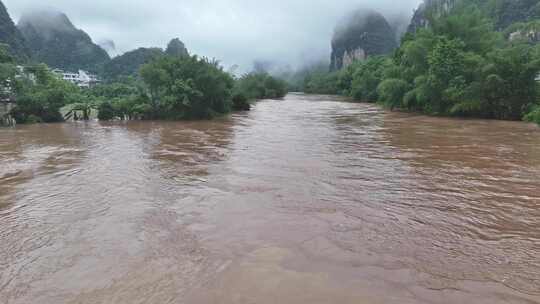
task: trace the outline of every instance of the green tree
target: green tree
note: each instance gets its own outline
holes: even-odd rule
[[[534,122],[540,125],[540,105],[535,105],[532,110],[525,115],[524,119],[525,121]]]
[[[357,61],[337,73],[330,73],[323,69],[315,69],[305,74],[304,91],[308,93],[345,94],[362,101],[377,101],[390,108],[403,108],[431,114],[479,117],[502,119],[517,119],[538,120],[539,86],[537,79],[540,74],[540,47],[533,44],[540,40],[537,33],[540,27],[537,19],[540,15],[540,4],[533,0],[472,0],[468,1],[456,1],[450,10],[434,2],[425,14],[429,20],[429,27],[404,35],[401,45],[392,56],[380,57],[369,57],[363,61]],[[511,26],[504,32],[496,31],[494,24],[508,23],[508,15],[516,16],[517,23]],[[519,30],[524,38],[506,41],[502,38]],[[506,28],[498,25],[498,30]],[[504,20],[496,18],[501,15]]]
[[[193,119],[210,118],[218,114],[228,113],[231,109],[231,100],[234,81],[232,77],[222,69],[218,62],[195,56],[185,56],[181,57],[163,56],[143,66],[140,71],[141,77],[145,85],[152,109],[154,118],[181,119]]]
[[[16,66],[14,64],[14,58],[9,54],[7,46],[0,44],[0,99],[5,100],[9,99],[13,99],[15,91],[17,90],[18,82],[16,78],[17,70]]]
[[[104,121],[112,120],[117,117],[117,112],[116,112],[114,107],[113,106],[110,102],[102,102],[98,107],[98,119]]]
[[[275,78],[264,72],[254,72],[243,75],[236,81],[234,90],[235,94],[243,95],[249,100],[271,98],[283,98],[288,92],[287,83],[282,80]]]
[[[61,115],[60,110],[65,105],[78,102],[81,97],[80,89],[74,85],[58,78],[50,71],[46,65],[42,64],[37,66],[27,67],[25,72],[35,76],[35,80],[24,78],[16,93],[17,97],[17,106],[12,110],[12,114],[18,123],[33,122],[39,121],[48,122],[60,122],[64,120],[63,116]]]
[[[377,90],[380,97],[380,100],[383,104],[391,109],[398,108],[402,106],[402,101],[409,88],[408,84],[404,80],[398,79],[386,79],[379,85]]]
[[[482,83],[483,95],[486,102],[486,111],[489,111],[491,117],[501,119],[508,119],[517,120],[522,118],[528,108],[532,105],[537,103],[538,99],[538,85],[536,79],[540,72],[540,58],[538,48],[534,48],[527,44],[520,44],[500,49],[495,50],[488,55],[488,65],[484,67],[483,72],[484,78]]]
[[[462,2],[455,6],[451,13],[444,17],[432,20],[432,29],[435,35],[445,36],[448,40],[460,40],[464,42],[463,46],[465,51],[470,51],[481,54],[485,54],[492,50],[495,46],[503,46],[503,34],[494,30],[493,21],[475,5],[468,2]]]
[[[251,109],[251,105],[248,100],[246,96],[242,94],[235,94],[233,97],[232,102],[233,100],[233,110],[238,111],[248,111]]]
[[[376,102],[379,98],[377,88],[384,78],[384,74],[386,70],[392,63],[390,59],[383,57],[371,57],[366,60],[355,65],[353,65],[354,69],[350,94],[354,99],[371,102]]]
[[[337,94],[341,93],[339,89],[340,80],[339,76],[339,72],[332,72],[330,73],[326,72],[316,71],[306,76],[304,86],[304,90],[306,93],[327,94]]]

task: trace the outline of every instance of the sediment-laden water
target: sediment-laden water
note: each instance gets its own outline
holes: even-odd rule
[[[204,122],[73,123],[25,126],[0,130],[0,303],[311,303],[540,303],[540,127],[518,122],[437,118],[383,111],[375,105],[348,103],[326,96],[289,95],[282,101],[260,101],[252,112]]]

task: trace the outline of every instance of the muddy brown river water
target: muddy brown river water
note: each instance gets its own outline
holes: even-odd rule
[[[240,303],[294,303],[540,303],[540,127],[518,122],[449,119],[383,111],[375,105],[348,103],[334,97],[290,95],[283,100],[258,102],[253,111],[211,121],[185,122],[76,123],[24,126],[0,130],[0,300],[1,304],[36,303],[43,304],[74,303]]]

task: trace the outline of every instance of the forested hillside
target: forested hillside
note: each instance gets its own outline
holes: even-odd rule
[[[462,5],[465,1],[468,4],[474,5],[478,8],[488,17],[492,20],[495,29],[499,31],[503,31],[514,24],[532,21],[540,18],[540,1],[536,0],[465,0],[467,1],[457,0],[427,0],[416,10],[408,31],[413,32],[422,27],[428,26],[429,20],[443,15],[451,10],[457,4]]]
[[[53,11],[34,11],[34,12],[23,15],[17,26],[23,35],[31,52],[33,61],[46,64],[51,67],[74,71],[82,69],[94,72],[98,71],[100,66],[110,60],[108,53],[93,42],[89,35],[82,30],[76,28],[65,14]]]
[[[3,3],[0,0],[0,43],[7,45],[8,52],[13,56],[22,61],[28,60],[30,56],[30,51],[27,46],[24,38],[20,32],[15,25]]]
[[[160,56],[164,55],[162,48],[139,48],[135,50],[127,52],[119,56],[115,57],[103,67],[101,74],[107,80],[119,80],[126,77],[137,75],[139,68],[143,65]]]
[[[304,91],[316,93],[336,93],[350,96],[357,100],[380,103],[390,108],[399,108],[436,115],[466,116],[514,120],[526,119],[540,122],[539,85],[536,79],[540,72],[540,47],[533,38],[537,36],[536,28],[526,28],[539,22],[536,14],[539,1],[525,0],[427,0],[412,19],[410,31],[402,40],[401,45],[392,55],[369,57],[364,60],[358,60],[346,68],[334,73],[314,73],[305,77]]]

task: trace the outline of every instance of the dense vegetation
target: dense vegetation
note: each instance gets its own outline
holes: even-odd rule
[[[283,97],[287,92],[285,82],[265,74],[248,74],[238,79],[234,78],[223,70],[217,62],[195,56],[167,56],[163,55],[144,65],[140,70],[140,81],[133,79],[127,82],[104,85],[93,88],[91,92],[95,98],[105,100],[99,107],[100,119],[106,120],[114,118],[129,119],[204,119],[227,113],[232,110],[239,111],[250,109],[250,100]]]
[[[236,80],[233,92],[233,109],[238,111],[249,110],[251,106],[249,102],[250,100],[261,99],[272,99],[284,97],[288,91],[288,85],[285,81],[269,75],[268,73],[261,71],[259,72],[254,72],[246,74]]]
[[[17,57],[18,60],[27,60],[30,56],[30,52],[26,45],[24,38],[20,32],[16,27],[9,15],[4,5],[0,0],[0,43],[7,45],[8,50],[11,55]]]
[[[307,76],[304,86],[305,91],[316,93],[335,93],[347,95],[362,101],[379,102],[391,108],[398,108],[438,115],[470,116],[488,118],[516,120],[521,119],[538,120],[539,85],[536,79],[540,72],[540,47],[534,44],[528,39],[519,39],[507,40],[502,32],[496,31],[493,19],[476,5],[459,3],[447,14],[430,19],[430,27],[420,29],[415,33],[409,33],[403,39],[400,47],[392,56],[382,57],[371,57],[364,61],[358,61],[345,69],[334,73],[326,73],[314,72]]]
[[[490,13],[490,15],[495,21],[496,28],[502,30],[517,22],[526,22],[540,18],[540,3],[536,0],[491,0],[487,1],[475,0],[480,3],[481,7]]]
[[[68,118],[78,120],[89,120],[94,112],[102,120],[163,119],[168,120],[191,119],[207,119],[228,113],[234,110],[250,110],[250,100],[265,98],[277,98],[286,95],[286,83],[266,74],[248,74],[238,79],[225,72],[217,61],[195,56],[174,56],[164,55],[157,57],[141,67],[138,77],[129,77],[120,82],[114,82],[101,85],[88,89],[83,89],[57,78],[44,64],[26,67],[22,76],[5,50],[0,49],[0,92],[10,91],[12,96],[2,97],[16,100],[17,106],[11,113],[18,123],[58,122]]]
[[[22,73],[17,67],[15,58],[10,55],[6,47],[1,46],[0,49],[0,99],[5,100],[17,100],[17,106],[11,114],[17,122],[23,123],[42,122],[53,122],[62,121],[63,117],[60,113],[60,108],[66,104],[74,102],[80,98],[79,91],[77,87],[61,80],[54,76],[45,65],[28,66]],[[21,77],[21,74],[29,75],[31,73],[34,77]]]
[[[196,56],[188,57],[181,57],[165,56],[141,67],[140,73],[146,88],[151,114],[155,118],[168,118],[172,119],[193,118],[210,118],[216,115],[229,112],[231,108],[230,101],[234,84],[233,78],[220,67],[217,61],[210,61]]]
[[[469,4],[474,4],[492,20],[496,29],[501,32],[516,23],[525,23],[540,18],[540,3],[536,0],[465,0]],[[425,0],[423,5],[416,11],[409,27],[409,32],[415,32],[420,28],[424,27],[429,23],[429,19],[435,18],[446,13],[449,8],[453,7],[456,3],[459,4],[464,0]]]
[[[237,80],[235,88],[235,93],[244,95],[248,99],[266,99],[281,98],[285,96],[287,92],[287,83],[284,81],[271,76],[264,72],[257,72],[259,73],[252,72],[244,75]]]
[[[137,77],[140,68],[144,65],[160,57],[167,55],[175,57],[189,56],[188,50],[180,39],[176,38],[169,42],[165,51],[160,48],[139,48],[135,50],[127,52],[119,56],[113,58],[102,67],[100,74],[106,81],[111,82],[123,81],[127,78],[132,77]]]
[[[195,56],[172,56],[162,55],[155,58],[140,68],[140,77],[123,83],[115,83],[99,86],[92,89],[91,93],[95,98],[103,100],[98,108],[100,120],[123,119],[205,119],[230,112],[232,108],[232,93],[234,85],[234,79],[219,66],[218,62]]]
[[[47,122],[60,121],[66,118],[89,119],[92,113],[99,112],[100,119],[204,119],[227,113],[232,110],[249,110],[251,100],[282,97],[290,90],[327,94],[342,94],[360,101],[378,102],[392,109],[396,108],[436,115],[464,116],[516,120],[521,119],[540,122],[539,87],[536,79],[540,72],[540,20],[540,5],[537,0],[435,0],[419,15],[418,26],[401,40],[401,46],[390,55],[369,57],[365,60],[355,62],[340,71],[328,72],[328,66],[318,65],[287,77],[289,85],[262,71],[253,72],[237,78],[223,71],[217,62],[190,55],[180,39],[172,39],[165,51],[159,48],[142,48],[125,54],[109,61],[85,33],[75,28],[65,15],[57,13],[24,17],[19,24],[26,36],[31,37],[34,59],[53,63],[67,51],[78,59],[60,58],[70,69],[70,59],[100,72],[107,82],[90,90],[84,90],[56,78],[45,65],[28,65],[21,72],[14,63],[22,58],[15,59],[11,52],[17,42],[0,50],[0,82],[2,99],[16,99],[18,107],[12,113],[19,122]],[[373,14],[368,14],[368,23],[349,23],[340,34],[344,46],[351,43],[365,43],[357,30],[371,24],[383,23],[386,33],[389,27],[386,21]],[[381,38],[373,41],[373,46],[385,47],[391,45]],[[0,5],[0,23],[3,9]],[[343,52],[353,51],[344,47]],[[444,2],[452,5],[438,5]]]
[[[540,124],[540,106],[536,105],[525,117],[525,120],[531,122],[535,122],[538,124]]]

